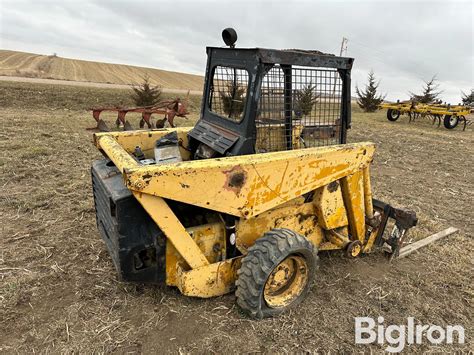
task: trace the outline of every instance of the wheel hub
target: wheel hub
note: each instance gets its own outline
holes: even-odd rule
[[[361,250],[361,246],[360,245],[356,245],[352,248],[351,253],[351,255],[355,257],[358,256]]]
[[[303,257],[295,255],[291,255],[277,265],[268,278],[264,290],[264,300],[270,307],[277,308],[285,307],[292,303],[301,293],[304,289],[308,281],[307,266],[305,259]]]

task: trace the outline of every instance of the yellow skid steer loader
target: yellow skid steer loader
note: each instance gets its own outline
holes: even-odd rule
[[[319,250],[344,250],[349,257],[356,257],[384,244],[392,256],[396,256],[409,228],[417,224],[414,212],[394,208],[371,197],[370,166],[375,149],[372,143],[346,144],[346,134],[350,124],[350,75],[353,59],[334,56],[315,51],[234,48],[237,35],[233,29],[225,29],[222,37],[230,48],[207,48],[208,57],[200,118],[195,127],[99,133],[94,136],[95,145],[106,157],[92,164],[92,179],[98,228],[106,244],[121,280],[162,284],[178,287],[184,295],[207,298],[221,295],[236,290],[237,304],[252,317],[260,318],[275,315],[301,302],[309,291],[317,266]],[[395,227],[387,237],[384,233],[388,218],[395,219]]]

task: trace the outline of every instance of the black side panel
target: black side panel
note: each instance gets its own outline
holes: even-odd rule
[[[91,171],[97,224],[100,233],[106,245],[121,280],[126,281],[165,283],[165,261],[166,239],[154,222],[125,186],[121,175],[117,168],[107,160],[97,160],[92,165]]]

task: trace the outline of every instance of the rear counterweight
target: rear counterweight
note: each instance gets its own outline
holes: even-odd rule
[[[160,283],[164,284],[166,277],[165,265],[166,245],[166,238],[151,218],[123,183],[122,173],[108,160],[103,159],[93,162],[91,171],[97,226],[111,256],[115,267],[118,272],[120,280],[127,281]]]

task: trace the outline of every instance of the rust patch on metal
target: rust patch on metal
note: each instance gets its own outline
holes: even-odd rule
[[[239,166],[235,166],[230,170],[222,172],[227,176],[224,186],[224,189],[229,190],[235,192],[237,196],[245,184],[247,180],[247,172],[244,170]]]
[[[234,174],[230,177],[229,185],[230,187],[234,187],[241,188],[243,185],[245,181],[245,175],[243,172],[239,172]]]
[[[339,185],[338,181],[334,181],[332,182],[327,185],[328,191],[332,193],[333,192],[337,191],[339,186]]]

